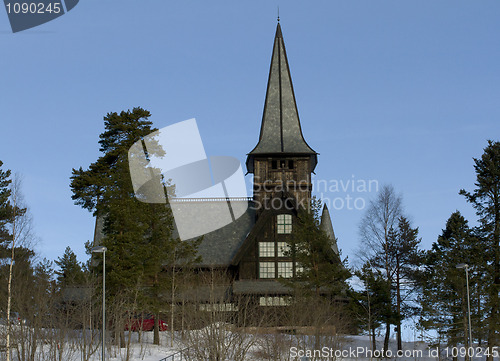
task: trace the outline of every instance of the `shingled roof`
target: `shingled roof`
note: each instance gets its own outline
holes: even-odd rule
[[[231,200],[231,204],[236,207],[248,205],[247,211],[233,222],[223,227],[204,235],[201,243],[198,248],[198,254],[203,260],[195,266],[205,267],[226,267],[230,265],[232,260],[252,229],[255,223],[255,210],[253,201],[246,200],[242,201]],[[102,217],[97,217],[94,236],[94,245],[98,245],[102,242],[103,234],[103,223],[104,221]],[[220,204],[221,200],[200,200],[201,206],[209,212],[211,205],[216,206]],[[190,202],[194,205],[198,202]]]
[[[248,203],[248,209],[244,214],[233,222],[221,228],[204,235],[201,243],[198,249],[198,254],[202,257],[202,262],[196,266],[209,267],[226,267],[230,265],[233,258],[243,243],[255,224],[255,210],[253,201],[240,201]],[[204,201],[204,203],[209,202],[219,202],[217,201]]]

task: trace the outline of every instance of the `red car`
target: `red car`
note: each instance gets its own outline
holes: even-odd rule
[[[141,330],[144,331],[152,331],[154,328],[154,317],[150,317],[146,318],[134,318],[130,320],[130,322],[125,325],[125,330],[134,331],[132,332],[137,332]],[[160,319],[159,322],[159,331],[166,331],[168,330],[168,326],[166,322]]]

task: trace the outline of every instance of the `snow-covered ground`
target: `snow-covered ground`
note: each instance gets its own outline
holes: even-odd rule
[[[245,361],[277,360],[284,361],[340,360],[344,361],[359,360],[375,360],[382,359],[380,352],[383,346],[383,339],[377,337],[376,351],[372,351],[372,345],[370,339],[366,336],[346,336],[335,339],[335,349],[325,347],[314,349],[314,340],[302,335],[300,340],[290,335],[272,335],[248,333],[249,347]],[[167,332],[160,332],[160,346],[153,345],[153,332],[144,332],[140,343],[138,333],[133,333],[129,350],[129,361],[159,361],[181,350],[186,348],[186,344],[179,341],[171,344],[171,334]],[[389,347],[389,360],[418,360],[424,361],[451,360],[454,353],[458,355],[458,360],[464,360],[463,353],[466,349],[450,349],[442,348],[440,358],[436,348],[429,348],[426,343],[419,341],[403,343],[403,353],[398,355],[395,339],[391,339]],[[84,359],[81,350],[74,341],[64,343],[62,356],[56,358],[53,345],[43,345],[43,352],[39,352],[36,361],[80,361]],[[108,346],[106,353],[106,361],[121,361],[126,360],[127,348],[121,348],[114,346]],[[101,361],[101,348],[98,347],[88,361]],[[277,350],[274,344],[279,337],[280,346],[279,356],[269,356],[269,352]],[[479,356],[476,348],[473,360],[485,360],[484,354]],[[3,350],[0,354],[0,361],[5,360],[5,353]],[[175,359],[169,359],[166,361],[182,361],[178,355]],[[0,346],[5,344],[5,338],[1,337]],[[495,357],[494,361],[500,361],[500,357]],[[13,361],[18,359],[14,356]]]

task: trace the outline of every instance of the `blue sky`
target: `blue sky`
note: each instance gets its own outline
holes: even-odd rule
[[[80,2],[70,13],[31,30],[12,34],[5,11],[0,10],[0,45],[1,49],[0,104],[1,128],[0,157],[5,167],[24,175],[24,195],[33,213],[40,254],[52,260],[62,255],[68,244],[84,260],[84,242],[93,237],[93,220],[90,214],[72,203],[69,182],[72,168],[86,167],[99,156],[97,140],[103,129],[104,114],[140,106],[151,111],[154,124],[159,128],[195,117],[208,155],[231,155],[243,161],[258,139],[275,28],[278,1],[235,2],[231,1],[89,0]],[[381,185],[389,182],[403,195],[406,212],[420,230],[423,246],[428,249],[453,211],[460,210],[471,222],[476,218],[472,209],[458,193],[460,188],[472,189],[474,181],[473,158],[481,155],[487,139],[498,140],[500,108],[500,3],[496,1],[366,1],[290,1],[280,4],[280,15],[304,136],[313,149],[320,153],[315,179],[336,182],[376,180]],[[376,192],[339,191],[322,194],[336,204],[330,210],[340,248],[354,260],[359,240],[357,228],[364,211],[338,207],[346,197],[361,198],[359,205],[374,197]]]

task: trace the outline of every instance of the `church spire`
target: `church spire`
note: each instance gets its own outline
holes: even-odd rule
[[[321,230],[325,232],[331,240],[332,242],[332,249],[338,256],[339,252],[337,242],[333,228],[332,223],[328,209],[327,205],[325,203],[324,205],[320,222],[320,226]]]
[[[278,21],[275,37],[265,102],[260,134],[258,145],[248,154],[246,165],[249,173],[254,173],[254,156],[260,156],[293,155],[301,155],[310,157],[310,171],[314,171],[317,161],[317,154],[306,142],[303,137],[287,58],[280,24]]]

